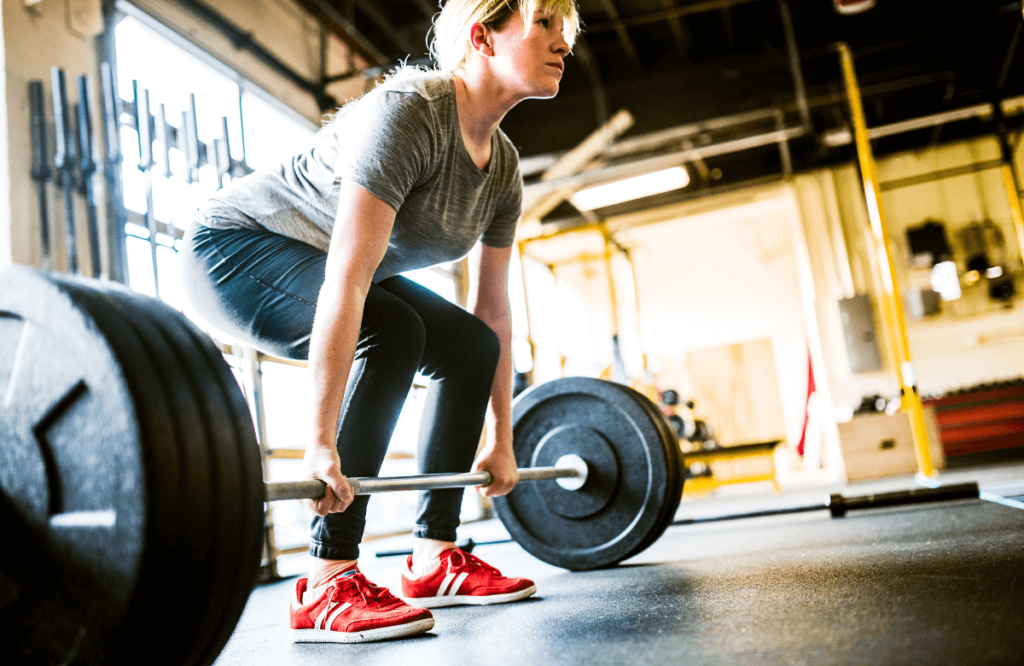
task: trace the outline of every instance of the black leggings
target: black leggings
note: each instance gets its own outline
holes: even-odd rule
[[[477,317],[405,277],[391,277],[371,286],[366,298],[359,339],[338,424],[337,446],[344,475],[377,476],[394,428],[417,371],[430,378],[418,442],[418,466],[421,473],[452,473],[469,471],[477,449],[500,351],[497,335]],[[191,304],[215,327],[264,352],[292,359],[307,360],[316,302],[325,275],[326,253],[311,246],[264,230],[214,230],[195,224],[186,236],[181,256],[182,281]],[[313,517],[310,554],[323,559],[357,559],[364,527],[368,496],[358,496],[345,512]],[[455,541],[464,490],[445,489],[422,492],[414,533],[416,537]]]

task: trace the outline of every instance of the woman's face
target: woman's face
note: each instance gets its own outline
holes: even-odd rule
[[[493,39],[492,43],[495,58],[492,62],[492,69],[506,85],[516,92],[521,99],[532,98],[550,98],[557,94],[564,69],[563,59],[571,51],[563,36],[563,18],[541,8],[535,12],[529,34],[524,38],[524,25],[522,16],[517,10],[500,29],[492,32]]]

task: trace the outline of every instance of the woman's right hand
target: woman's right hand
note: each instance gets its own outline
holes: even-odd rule
[[[303,461],[303,468],[304,478],[321,480],[327,484],[324,497],[314,500],[307,499],[301,501],[305,506],[321,517],[325,516],[330,513],[341,513],[353,502],[354,493],[345,476],[341,473],[340,460],[336,449],[317,446],[307,448]]]

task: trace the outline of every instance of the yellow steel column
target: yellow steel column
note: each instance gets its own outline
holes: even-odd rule
[[[1022,261],[1024,261],[1024,214],[1022,211],[1021,203],[1012,168],[1009,164],[1004,163],[1001,168],[1002,175],[1008,198],[1017,238],[1018,246],[1022,256]]]
[[[610,300],[612,325],[612,333],[616,346],[618,345],[619,324],[617,308],[618,306],[612,262],[613,253],[611,237],[604,231],[603,235],[605,248],[604,259],[608,280],[608,284]]]
[[[845,85],[848,96],[856,146],[867,206],[882,275],[883,286],[895,332],[895,355],[899,362],[898,375],[902,393],[902,410],[910,412],[910,422],[916,453],[919,473],[926,477],[932,477],[934,473],[923,409],[912,365],[903,307],[893,257],[887,241],[888,231],[881,199],[881,192],[867,128],[851,52],[846,44],[840,43],[839,50]],[[881,261],[884,251],[885,263]]]
[[[611,380],[624,383],[628,381],[620,345],[619,334],[620,325],[618,313],[618,302],[613,267],[613,240],[606,229],[602,229],[605,247],[604,259],[607,275],[610,300],[612,329],[613,361],[611,369]]]
[[[527,285],[527,275],[525,263],[526,257],[526,247],[528,240],[518,242],[517,247],[519,254],[520,271],[522,277],[524,304],[524,308],[526,315],[527,336],[526,340],[529,346],[531,358],[531,369],[526,373],[528,386],[533,384],[536,359],[535,347],[532,334],[532,327],[530,318],[528,288]]]
[[[644,341],[639,301],[639,291],[636,276],[635,262],[632,256],[632,252],[628,250],[624,252],[630,267],[630,274],[633,286],[634,300],[637,322],[637,331],[642,363],[642,370],[646,373],[648,369],[648,362]]]

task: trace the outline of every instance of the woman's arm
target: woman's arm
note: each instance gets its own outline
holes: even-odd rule
[[[486,323],[498,335],[501,351],[489,402],[486,443],[474,466],[475,470],[487,469],[494,477],[494,482],[480,491],[486,496],[499,496],[510,492],[519,479],[512,447],[511,401],[512,395],[511,318],[507,284],[512,247],[498,248],[478,244],[469,257],[470,287],[468,310]]]
[[[317,478],[329,484],[325,496],[319,500],[305,500],[306,505],[319,515],[343,511],[353,500],[352,490],[342,474],[336,448],[337,424],[348,377],[354,357],[366,297],[374,274],[386,251],[396,214],[395,210],[359,185],[345,180],[341,186],[339,205],[326,265],[325,279],[318,298],[309,351],[309,361],[313,390],[313,437],[307,446],[304,463],[307,478]]]

